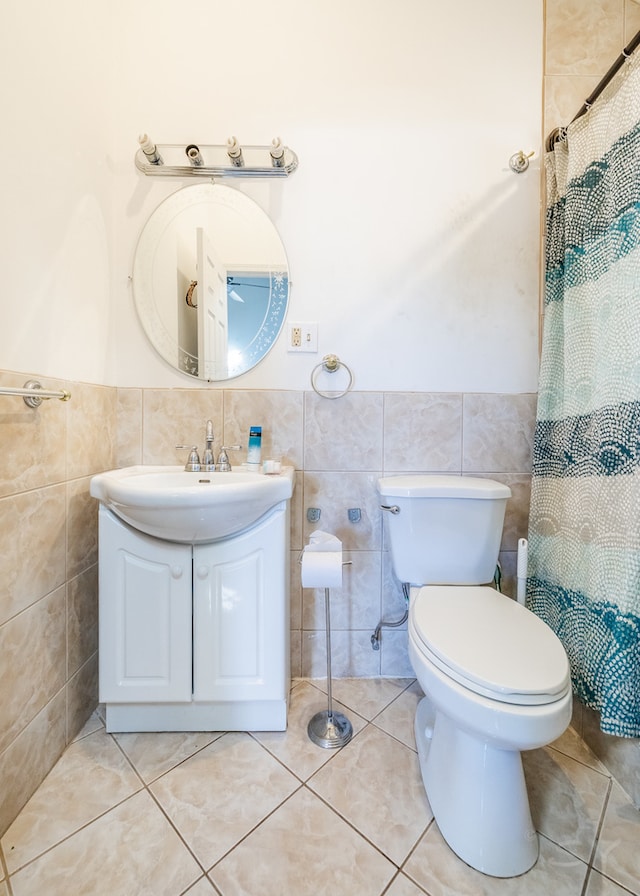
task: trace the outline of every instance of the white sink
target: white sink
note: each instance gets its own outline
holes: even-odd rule
[[[227,537],[251,526],[276,505],[292,496],[294,469],[283,465],[281,474],[271,475],[249,471],[241,467],[234,467],[231,472],[186,472],[182,466],[163,466],[143,465],[124,468],[96,475],[91,480],[90,493],[129,525],[149,535],[174,542],[203,543]]]

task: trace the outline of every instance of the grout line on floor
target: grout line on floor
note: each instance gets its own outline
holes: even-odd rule
[[[11,877],[15,876],[19,872],[51,852],[87,828],[92,826],[96,822],[123,804],[146,788],[144,786],[131,793],[104,811],[99,813],[94,817],[81,825],[77,828],[21,865],[15,868],[11,873]],[[7,880],[11,879],[8,876]]]
[[[425,829],[405,858],[400,868],[400,869],[411,882],[422,891],[422,887],[410,874],[410,873],[404,870],[418,847],[430,830],[432,826],[438,827],[434,817],[432,817]]]
[[[7,866],[4,854],[4,849],[0,841],[0,864],[2,868],[3,874],[3,880],[6,884],[8,896],[12,896],[13,892],[10,884],[10,880]]]
[[[211,872],[231,853],[260,827],[265,822],[271,817],[296,794],[306,786],[303,782],[302,784],[289,794],[252,827],[249,831],[239,839],[204,872],[207,876]]]
[[[609,782],[596,832],[588,864],[587,872],[581,896],[586,896],[588,890],[589,880],[594,869],[593,865],[597,851],[598,844],[604,822],[605,817],[609,803],[613,785],[613,779],[609,775]]]
[[[548,744],[547,747],[550,751],[556,752],[560,755],[570,759],[578,763],[589,770],[600,774],[602,777],[610,779],[614,776],[605,767],[605,771],[590,764],[568,751],[560,749],[552,744]],[[604,764],[600,762],[599,764],[604,767]],[[594,757],[598,762],[597,757]]]
[[[411,848],[408,854],[400,865],[392,858],[383,851],[381,847],[377,845],[373,842],[335,807],[330,804],[323,796],[315,791],[306,784],[304,786],[313,797],[317,799],[346,824],[362,839],[367,843],[389,862],[399,871],[406,862],[423,837],[433,821],[432,817],[418,836],[415,843]]]
[[[161,812],[184,846],[191,857],[193,858],[197,865],[203,872],[206,876],[206,870],[184,838],[174,822],[165,811],[162,805],[149,788],[145,785],[145,789]],[[194,886],[195,881],[190,884],[190,886]]]

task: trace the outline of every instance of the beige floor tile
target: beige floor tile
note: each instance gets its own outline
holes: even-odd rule
[[[93,712],[83,727],[73,740],[76,741],[81,739],[93,733],[104,729],[104,723],[97,712]]]
[[[283,732],[257,732],[252,735],[301,780],[305,781],[323,765],[336,755],[336,750],[322,748],[312,742],[307,733],[308,722],[316,713],[327,709],[327,697],[323,692],[308,682],[303,682],[291,692],[287,731]],[[334,699],[332,703],[334,711],[343,713],[350,719],[355,734],[366,725],[366,721]]]
[[[403,871],[431,896],[550,896],[580,896],[588,866],[544,837],[540,837],[540,854],[536,865],[527,873],[518,877],[503,879],[487,876],[469,867],[450,850],[434,822],[429,829],[404,867]]]
[[[594,870],[592,870],[589,877],[589,880],[585,896],[629,896],[629,890],[623,888]],[[637,894],[639,892],[637,888],[633,892]]]
[[[590,860],[609,787],[609,778],[554,750],[540,749],[523,753],[523,760],[529,795],[533,822],[537,830],[584,861]]]
[[[401,741],[412,749],[416,750],[414,723],[417,706],[424,694],[418,683],[414,683],[404,691],[385,709],[372,720],[375,725]]]
[[[396,868],[337,815],[303,787],[219,863],[209,874],[222,896],[294,896],[334,896],[338,892],[350,896],[380,896],[396,872]]]
[[[217,892],[209,879],[205,876],[196,882],[189,890],[185,892],[184,896],[217,896]]]
[[[594,867],[601,872],[636,894],[640,893],[640,813],[627,795],[617,783],[613,782],[594,861]]]
[[[130,798],[66,840],[55,849],[45,854],[10,878],[14,896],[73,896],[77,894],[95,896],[177,896],[201,875],[202,871],[147,792],[142,792]]]
[[[386,891],[385,896],[422,896],[426,892],[418,886],[402,873],[399,873],[392,883],[388,890]]]
[[[609,775],[607,768],[600,761],[578,734],[574,728],[569,726],[563,734],[549,745],[549,747],[567,755],[600,772],[605,775]]]
[[[200,732],[157,732],[152,733],[123,733],[114,735],[116,740],[144,781],[149,783],[164,774],[219,737],[222,733]]]
[[[412,679],[392,678],[376,678],[372,679],[358,678],[337,678],[332,681],[332,697],[356,712],[364,718],[370,721],[389,705],[394,700],[411,684]],[[319,679],[312,682],[326,693],[326,679]]]
[[[331,763],[323,768],[308,782],[308,786],[318,794],[397,865],[401,865],[426,828],[433,816],[423,787],[416,753],[373,725],[369,725],[365,730],[351,741]]]
[[[12,893],[0,870],[0,896],[103,894],[118,896],[285,896],[342,892],[357,896],[616,896],[640,896],[640,813],[571,729],[548,748],[525,755],[534,818],[542,832],[540,861],[521,878],[501,880],[478,874],[458,859],[444,842],[434,822],[421,837],[418,818],[408,808],[425,801],[413,740],[413,715],[421,692],[416,682],[334,680],[334,706],[351,718],[356,734],[342,750],[323,750],[307,739],[307,724],[314,712],[327,708],[323,681],[296,680],[293,687],[288,731],[253,734],[180,734],[116,735],[127,757],[111,735],[106,734],[97,711],[5,835],[1,843],[11,876]],[[587,853],[604,812],[594,865],[584,894]],[[143,786],[127,755],[159,800],[135,791]],[[399,864],[409,854],[400,874],[387,856]],[[202,874],[216,862],[208,877]]]
[[[40,787],[2,838],[2,846],[10,873],[90,822],[141,788],[141,782],[111,737],[101,730],[71,744]]]
[[[221,737],[153,783],[149,788],[205,869],[209,868],[301,785],[300,782],[249,735],[244,733],[230,733]]]

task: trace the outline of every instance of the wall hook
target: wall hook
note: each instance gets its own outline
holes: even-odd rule
[[[529,165],[529,159],[535,155],[535,151],[525,154],[522,149],[510,157],[509,162],[509,168],[516,173],[522,173],[528,169]]]

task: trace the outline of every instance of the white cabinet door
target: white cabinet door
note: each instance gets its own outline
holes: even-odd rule
[[[161,702],[191,701],[192,681],[191,644],[192,632],[192,546],[164,542],[133,531],[101,505],[99,513],[100,562],[99,569],[99,700],[106,703]]]
[[[258,525],[240,536],[222,542],[194,547],[194,701],[214,701],[284,699],[288,685],[289,627],[288,566],[282,546],[287,543],[288,515],[284,501]]]

